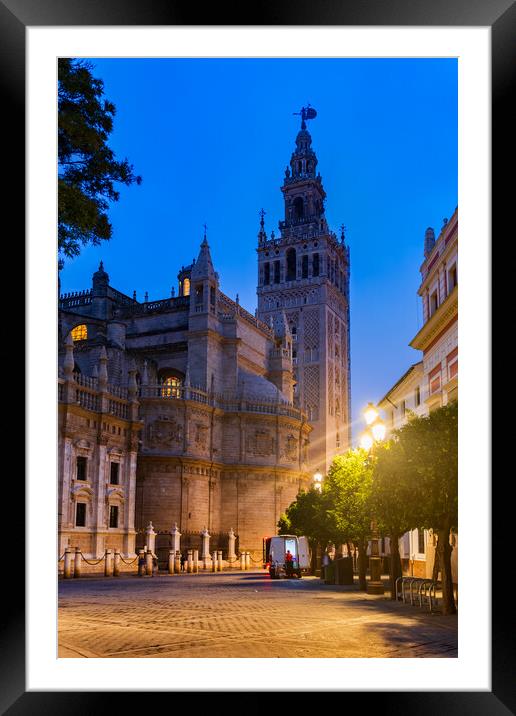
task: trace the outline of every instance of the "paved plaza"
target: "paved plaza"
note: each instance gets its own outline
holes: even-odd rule
[[[418,657],[457,657],[457,617],[432,614],[417,607],[394,602],[386,597],[364,594],[355,587],[326,585],[315,577],[287,580],[271,580],[265,571],[250,572],[162,575],[150,577],[84,578],[77,580],[59,580],[58,628],[59,657],[121,658],[126,657],[212,658],[279,657],[288,658],[383,657],[407,658]]]

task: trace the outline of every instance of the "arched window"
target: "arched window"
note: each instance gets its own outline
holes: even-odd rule
[[[297,197],[294,201],[295,218],[302,218],[304,215],[304,202],[302,197]]]
[[[286,253],[287,270],[286,275],[286,280],[289,281],[295,280],[297,272],[296,269],[296,250],[293,248],[289,248]]]
[[[81,324],[74,328],[71,332],[72,339],[74,342],[87,339],[88,335],[87,334],[87,327],[85,324]]]
[[[172,375],[161,378],[161,396],[164,397],[179,398],[181,393],[181,381],[179,377]]]
[[[190,279],[186,277],[185,277],[183,281],[183,296],[189,296],[190,294]]]

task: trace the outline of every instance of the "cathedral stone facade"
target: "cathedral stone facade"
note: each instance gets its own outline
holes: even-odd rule
[[[261,555],[263,537],[275,534],[278,519],[300,490],[309,488],[315,469],[325,470],[332,455],[347,448],[349,437],[349,252],[329,231],[324,216],[324,194],[320,177],[315,175],[316,160],[304,119],[284,187],[286,218],[280,223],[281,239],[267,238],[262,220],[259,236],[259,303],[256,317],[221,292],[205,234],[197,259],[178,273],[178,295],[152,302],[139,302],[112,287],[102,264],[94,275],[91,289],[61,296],[59,307],[59,549],[79,546],[85,555],[100,557],[106,549],[118,549],[129,558],[145,541],[145,529],[150,521],[157,533],[156,546],[160,559],[168,557],[171,527],[176,523],[185,546],[200,547],[202,530],[210,531],[213,549],[227,549],[227,534],[232,528],[237,536],[237,549],[250,551],[257,560]]]

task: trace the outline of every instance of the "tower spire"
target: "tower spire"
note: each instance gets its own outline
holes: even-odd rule
[[[266,241],[267,239],[267,235],[264,228],[264,217],[266,213],[263,208],[262,208],[259,213],[260,219],[260,229],[258,235],[258,243],[259,245],[263,245]]]

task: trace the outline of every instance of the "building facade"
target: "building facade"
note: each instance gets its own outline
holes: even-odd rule
[[[436,241],[433,227],[425,231],[424,260],[420,268],[422,282],[417,292],[422,301],[423,315],[423,325],[409,345],[422,353],[422,360],[412,365],[378,403],[378,407],[383,411],[388,431],[400,428],[411,414],[421,416],[458,398],[458,210],[456,210],[450,220],[446,220]],[[404,535],[400,542],[400,553],[404,573],[416,576],[431,577],[435,558],[436,538],[432,531],[415,529]],[[452,545],[452,575],[454,583],[458,582],[458,533],[452,533],[449,538]]]
[[[157,557],[168,556],[171,530],[176,523],[184,545],[199,549],[203,531],[210,532],[213,548],[225,550],[230,529],[237,535],[237,548],[261,558],[263,537],[276,533],[279,518],[301,489],[310,487],[315,469],[322,469],[331,455],[346,448],[349,438],[349,251],[328,231],[323,210],[324,191],[310,150],[306,124],[297,138],[301,166],[292,164],[293,181],[285,181],[284,190],[287,214],[281,239],[266,238],[262,219],[259,238],[258,313],[255,317],[221,291],[205,234],[196,260],[178,272],[177,294],[158,301],[137,301],[112,287],[102,262],[87,290],[61,296],[59,304],[59,548],[80,546],[84,554],[99,558],[105,550],[118,548],[128,558],[145,543],[145,529],[150,522],[156,532]],[[326,443],[325,429],[340,440],[340,445]],[[269,284],[266,280],[266,251],[271,252]]]

